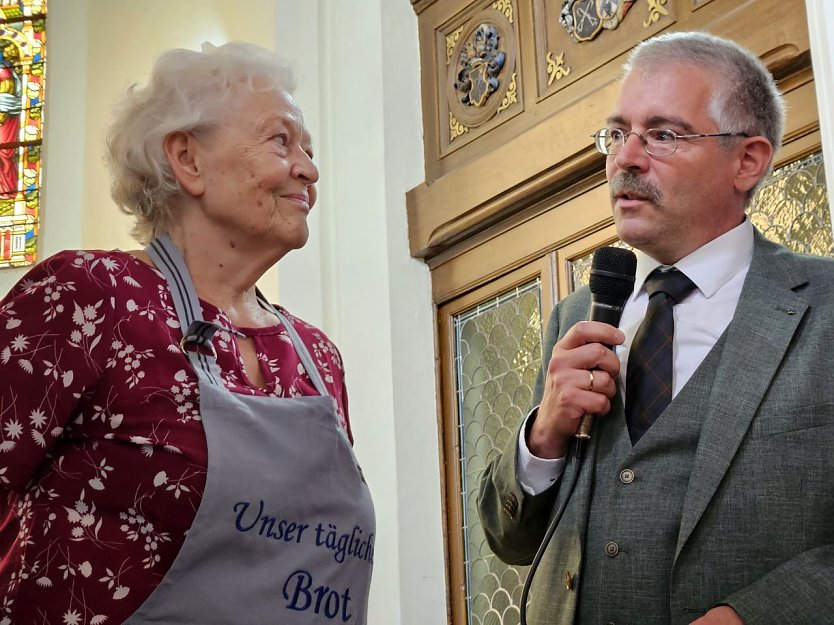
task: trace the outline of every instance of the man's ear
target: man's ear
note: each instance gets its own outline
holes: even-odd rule
[[[737,190],[745,193],[754,187],[759,180],[767,173],[773,156],[773,147],[767,139],[760,136],[743,139],[743,150],[740,154],[740,158],[735,180],[735,185]]]
[[[186,192],[195,197],[201,196],[205,189],[203,177],[203,172],[197,157],[198,147],[197,141],[192,134],[182,131],[177,131],[169,134],[164,138],[163,148],[174,175],[180,185]]]

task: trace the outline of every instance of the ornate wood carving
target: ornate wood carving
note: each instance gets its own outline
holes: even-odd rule
[[[541,98],[550,96],[601,67],[628,50],[636,43],[675,23],[676,13],[674,0],[534,0],[534,21],[539,27],[537,33],[537,59],[538,91]]]
[[[439,151],[440,157],[475,139],[488,130],[497,126],[523,108],[519,95],[520,79],[517,69],[518,44],[514,0],[486,0],[468,19],[462,15],[458,19],[464,21],[460,25],[454,20],[439,30],[438,42],[443,41],[445,56],[445,67],[438,62],[437,74],[446,83],[437,89],[438,105],[441,116],[448,116],[449,123],[448,132],[440,132]],[[438,59],[444,58],[438,48]]]

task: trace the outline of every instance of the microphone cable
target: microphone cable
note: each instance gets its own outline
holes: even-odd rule
[[[626,301],[633,291],[637,263],[635,254],[631,250],[615,247],[601,247],[594,252],[589,285],[592,295],[590,320],[603,322],[617,327]],[[585,455],[585,449],[593,422],[593,415],[586,414],[581,419],[576,431],[571,459],[572,469],[569,483],[563,486],[566,490],[561,503],[550,523],[532,562],[522,590],[520,602],[520,625],[528,625],[526,617],[528,597],[533,578],[545,551],[566,509],[577,483]]]

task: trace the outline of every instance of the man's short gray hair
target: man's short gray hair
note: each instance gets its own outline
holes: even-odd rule
[[[785,105],[783,96],[776,85],[772,75],[758,57],[745,48],[732,41],[704,32],[671,32],[649,39],[633,49],[624,67],[625,73],[637,70],[644,72],[678,63],[699,67],[718,78],[718,86],[711,99],[709,112],[721,132],[735,133],[744,132],[751,136],[765,136],[772,145],[775,153],[780,148],[785,121]],[[733,138],[721,138],[722,144],[726,146],[732,144]],[[755,187],[748,195],[748,200],[755,191]]]
[[[107,133],[108,161],[112,176],[111,196],[122,211],[136,218],[132,234],[141,243],[146,243],[168,230],[174,221],[170,201],[182,193],[164,151],[165,136],[178,131],[189,132],[205,130],[222,123],[224,116],[230,114],[233,102],[247,91],[282,91],[290,94],[295,87],[293,73],[289,65],[278,55],[254,44],[239,42],[231,42],[218,47],[205,43],[200,52],[183,49],[172,49],[162,54],[155,63],[150,79],[144,86],[133,85],[116,109],[115,118]]]

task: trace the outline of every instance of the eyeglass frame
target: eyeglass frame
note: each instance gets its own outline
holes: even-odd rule
[[[678,139],[693,139],[717,137],[739,137],[748,138],[752,136],[745,132],[704,133],[696,134],[680,134],[670,129],[660,128],[652,128],[648,129],[641,134],[636,131],[625,131],[615,128],[604,127],[589,136],[595,139],[594,144],[597,151],[607,156],[616,155],[626,142],[631,134],[637,136],[644,150],[648,155],[659,158],[663,158],[674,155],[678,148]],[[654,131],[669,133],[674,140],[674,146],[671,152],[667,154],[656,154],[648,150],[648,140],[645,135]],[[601,133],[606,131],[623,133],[622,142],[615,152],[603,150]]]

